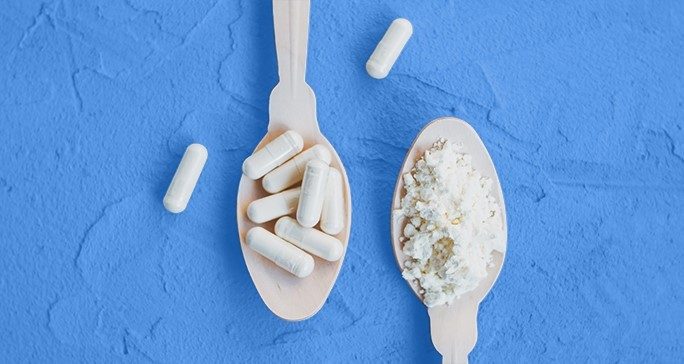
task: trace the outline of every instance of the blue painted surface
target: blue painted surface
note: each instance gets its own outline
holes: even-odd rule
[[[0,356],[4,362],[439,362],[430,341],[427,314],[397,272],[389,242],[389,205],[396,174],[411,140],[426,122],[442,115],[455,115],[471,122],[487,144],[499,170],[508,204],[510,231],[507,260],[500,279],[480,308],[479,339],[471,362],[681,362],[683,357],[684,163],[684,1],[534,1],[313,1],[308,79],[317,94],[320,125],[348,167],[354,206],[351,243],[339,280],[323,310],[307,322],[287,323],[275,318],[261,302],[244,265],[236,233],[235,204],[240,164],[266,130],[268,93],[277,81],[270,7],[267,1],[189,0],[60,0],[49,2],[0,0],[0,337]],[[187,211],[177,217],[165,212],[160,201],[186,146],[194,140],[208,146],[209,160]],[[367,77],[363,64],[391,20],[401,15],[414,22],[415,33],[390,76],[381,82]]]

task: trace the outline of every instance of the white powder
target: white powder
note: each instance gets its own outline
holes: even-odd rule
[[[493,250],[503,251],[505,247],[500,206],[491,195],[492,180],[483,176],[471,166],[471,155],[459,153],[460,146],[440,138],[416,163],[411,172],[403,175],[406,194],[401,201],[401,208],[393,213],[405,216],[407,223],[403,232],[403,253],[408,257],[402,275],[407,281],[418,280],[425,303],[428,307],[451,303],[453,299],[476,288],[478,284],[487,274],[487,268],[491,263]]]

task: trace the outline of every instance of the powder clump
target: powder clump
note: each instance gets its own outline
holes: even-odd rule
[[[491,195],[493,182],[472,167],[472,156],[459,152],[460,146],[441,138],[418,160],[412,170],[402,176],[406,193],[401,202],[401,208],[394,211],[395,217],[403,217],[407,220],[403,232],[403,252],[408,258],[404,264],[403,277],[409,281],[418,280],[425,304],[430,307],[451,303],[454,299],[476,288],[479,282],[487,276],[487,267],[491,265],[493,250],[504,252],[503,222],[500,205]]]

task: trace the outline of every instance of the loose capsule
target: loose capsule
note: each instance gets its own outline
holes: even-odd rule
[[[406,19],[400,18],[394,20],[376,47],[366,64],[366,69],[369,75],[374,78],[379,79],[385,78],[388,74],[401,53],[403,49],[413,32],[412,24]]]
[[[344,249],[342,243],[334,237],[326,234],[314,228],[309,228],[301,226],[295,219],[286,216],[279,219],[275,226],[275,234],[307,252],[329,261],[336,261],[340,259]]]
[[[327,182],[325,199],[324,200],[320,222],[321,229],[326,233],[332,235],[337,235],[344,229],[344,207],[343,182],[341,173],[337,169],[330,167]]]
[[[246,239],[246,244],[255,251],[273,262],[280,267],[300,278],[306,277],[312,273],[315,264],[312,256],[261,227],[254,227],[247,232]]]
[[[291,130],[286,132],[267,144],[262,148],[254,153],[243,162],[242,169],[243,173],[249,178],[255,180],[260,178],[298,153],[303,149],[303,138],[296,132]]]
[[[164,207],[170,212],[175,213],[179,213],[185,210],[193,192],[208,157],[208,151],[203,145],[195,143],[187,147],[178,167],[163,199]]]
[[[297,220],[303,227],[312,227],[316,225],[320,219],[324,199],[329,167],[326,163],[320,160],[314,159],[307,163],[302,183],[300,196],[297,209]]]
[[[277,168],[265,175],[262,181],[263,188],[270,193],[276,193],[285,189],[301,181],[303,177],[304,171],[308,162],[313,159],[319,159],[328,164],[331,162],[331,154],[325,146],[317,144],[301,153]]]
[[[291,214],[296,211],[300,193],[300,186],[283,192],[265,197],[254,201],[250,203],[247,209],[247,215],[252,222],[259,224],[275,219],[279,217]]]

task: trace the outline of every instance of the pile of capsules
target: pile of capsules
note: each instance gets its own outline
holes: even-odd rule
[[[257,151],[245,160],[242,167],[243,174],[253,180],[262,178],[262,187],[272,195],[251,202],[247,209],[247,215],[252,222],[259,224],[278,219],[275,225],[275,234],[258,225],[247,232],[246,239],[247,246],[289,272],[300,278],[306,277],[312,273],[315,263],[312,254],[328,261],[336,261],[341,258],[344,248],[340,240],[333,236],[342,232],[344,225],[344,200],[342,174],[336,169],[329,166],[331,159],[330,151],[323,145],[317,144],[302,152],[304,139],[296,132],[291,130],[282,134]],[[291,188],[300,182],[302,186]],[[288,215],[296,215],[296,220]],[[321,230],[315,229],[318,224]]]

